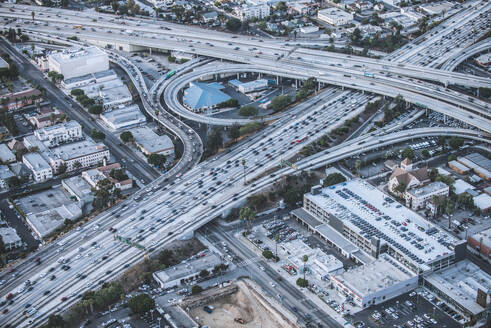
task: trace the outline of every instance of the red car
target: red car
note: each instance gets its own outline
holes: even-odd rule
[[[63,302],[67,300],[67,297],[63,297],[62,296],[61,301],[63,301]]]
[[[9,294],[5,296],[6,300],[8,300],[12,298],[13,298],[14,295],[11,293],[9,293]]]
[[[2,313],[5,314],[9,311],[8,310],[7,308],[3,310]]]

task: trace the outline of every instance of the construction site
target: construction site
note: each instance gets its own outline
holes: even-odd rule
[[[217,328],[255,328],[259,327],[278,328],[289,328],[297,327],[295,317],[288,314],[288,311],[279,304],[273,300],[268,299],[259,293],[260,288],[253,282],[246,279],[242,279],[233,284],[223,287],[219,287],[208,290],[200,295],[194,296],[188,299],[181,305],[183,309],[187,311],[189,315],[194,321],[202,326],[207,326]]]

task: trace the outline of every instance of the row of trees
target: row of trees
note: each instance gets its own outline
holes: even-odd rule
[[[241,116],[248,117],[253,116],[257,116],[258,112],[258,108],[252,105],[246,105],[244,106],[243,106],[239,109],[238,114]]]
[[[19,28],[18,27],[17,32],[14,28],[10,28],[7,30],[2,32],[3,35],[11,42],[25,42],[29,41],[29,39],[28,35],[23,34],[21,29]]]
[[[16,65],[12,60],[8,54],[2,54],[1,57],[9,64],[9,68],[1,68],[0,71],[0,80],[5,83],[13,80],[17,79],[19,74],[18,69]],[[12,92],[11,90],[8,91]]]

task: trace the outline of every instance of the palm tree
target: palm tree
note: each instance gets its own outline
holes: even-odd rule
[[[242,164],[244,172],[244,186],[246,183],[246,160],[244,159],[242,159]]]
[[[239,212],[239,215],[240,219],[246,222],[247,226],[249,226],[249,222],[252,222],[253,220],[256,216],[256,212],[250,208],[248,207],[242,207]]]
[[[302,260],[304,263],[303,271],[304,275],[304,278],[303,278],[305,281],[306,267],[306,263],[307,263],[309,259],[308,255],[303,255]]]
[[[277,246],[280,239],[279,235],[277,233],[274,237],[275,245],[275,256],[278,257],[277,254]]]

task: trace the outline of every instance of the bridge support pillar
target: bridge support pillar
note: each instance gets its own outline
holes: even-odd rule
[[[150,46],[149,50],[149,54],[152,55],[152,48]]]
[[[237,73],[237,80],[239,80],[240,76],[239,77],[239,73]]]
[[[345,87],[343,85],[342,87],[342,91],[344,91]]]
[[[258,78],[261,79],[262,77],[262,73],[259,73]]]
[[[276,84],[279,85],[279,76],[276,76]]]

